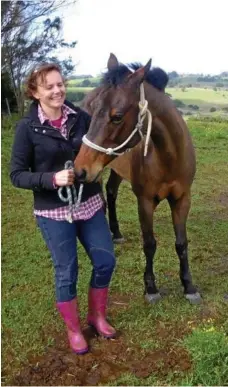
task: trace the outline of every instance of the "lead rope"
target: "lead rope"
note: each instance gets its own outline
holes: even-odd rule
[[[144,153],[144,158],[147,154],[148,150],[148,146],[150,139],[152,128],[152,115],[149,109],[148,108],[148,102],[145,98],[145,92],[144,88],[143,83],[141,83],[140,88],[140,97],[139,106],[140,110],[138,122],[139,121],[141,124],[140,120],[142,121],[142,125],[146,115],[148,116],[148,122],[146,136],[145,140]],[[141,119],[140,117],[141,115]]]
[[[70,223],[74,222],[73,221],[73,201],[75,204],[76,211],[79,207],[81,203],[81,201],[83,190],[84,185],[80,183],[78,197],[77,194],[76,189],[74,185],[61,187],[58,190],[58,195],[60,199],[61,200],[66,203],[68,202],[69,204],[68,209],[68,214],[66,220]],[[70,160],[65,162],[64,169],[73,169],[74,167],[73,162]],[[63,190],[65,189],[66,191],[66,196],[63,195]]]

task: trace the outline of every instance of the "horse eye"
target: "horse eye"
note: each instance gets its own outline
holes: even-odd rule
[[[119,115],[115,115],[111,117],[111,122],[115,124],[120,124],[123,118],[123,115],[121,114],[117,114]]]

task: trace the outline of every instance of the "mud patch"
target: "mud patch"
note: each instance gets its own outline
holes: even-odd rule
[[[55,347],[49,349],[45,355],[32,359],[31,363],[18,374],[12,382],[12,385],[41,386],[52,386],[59,385],[63,386],[76,385],[93,385],[102,384],[106,381],[110,381],[121,375],[127,368],[121,364],[119,352],[126,351],[126,347],[123,342],[122,338],[115,340],[107,340],[95,337],[92,330],[88,329],[83,331],[90,346],[90,353],[80,356],[74,354],[68,347],[67,337],[64,332],[55,338]]]
[[[115,342],[99,339],[93,342],[94,348],[90,353],[83,356],[78,356],[71,353],[68,349],[52,348],[45,356],[35,360],[36,361],[20,372],[12,381],[12,385],[23,386],[21,385],[34,386],[51,386],[59,385],[63,386],[72,385],[103,385],[116,379],[126,372],[134,374],[137,378],[146,378],[152,374],[158,374],[159,378],[164,377],[172,372],[188,371],[191,367],[191,363],[188,353],[182,348],[177,346],[173,347],[166,346],[161,349],[150,352],[139,349],[130,348],[124,343],[123,339],[119,338]]]
[[[191,367],[191,362],[188,354],[186,350],[177,344],[177,339],[182,338],[189,328],[186,323],[186,329],[180,328],[180,325],[175,327],[170,324],[165,324],[159,323],[156,330],[158,336],[161,343],[161,348],[154,350],[145,350],[132,344],[129,338],[125,338],[119,331],[119,336],[114,340],[108,340],[96,337],[91,329],[87,328],[84,333],[90,346],[90,353],[82,356],[77,356],[68,348],[68,344],[65,332],[62,333],[55,338],[55,347],[49,349],[45,355],[31,360],[30,364],[18,373],[10,385],[22,386],[23,385],[29,386],[82,385],[104,385],[113,381],[118,378],[126,372],[131,373],[139,378],[146,378],[152,374],[163,378],[171,372],[175,372],[188,371]]]
[[[228,255],[226,255],[221,257],[215,261],[207,271],[211,276],[220,275],[227,275],[228,273]]]
[[[219,198],[219,202],[223,205],[228,207],[228,193],[223,193],[221,194],[220,194]]]
[[[130,370],[136,377],[141,378],[148,378],[151,374],[159,376],[159,379],[164,378],[171,372],[176,373],[189,371],[191,367],[191,363],[188,352],[184,349],[180,347],[174,348],[164,348],[161,350],[154,351],[152,354],[148,354],[145,358],[141,363],[137,362],[131,366]]]

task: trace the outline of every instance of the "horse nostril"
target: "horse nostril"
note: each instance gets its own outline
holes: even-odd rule
[[[81,181],[79,182],[84,182],[86,178],[87,173],[85,169],[83,169],[79,172],[76,172],[76,176],[77,180]]]

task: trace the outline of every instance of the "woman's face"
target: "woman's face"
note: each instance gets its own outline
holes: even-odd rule
[[[50,109],[59,109],[63,104],[65,99],[66,93],[66,91],[64,83],[61,75],[58,71],[54,70],[49,72],[48,72],[43,83],[39,77],[38,79],[37,86],[37,90],[34,94],[34,97],[39,101],[41,105],[45,106]]]

